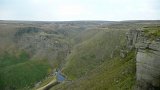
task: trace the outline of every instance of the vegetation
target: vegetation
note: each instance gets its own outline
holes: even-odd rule
[[[16,64],[24,62],[28,60],[29,60],[29,56],[25,51],[21,51],[23,52],[19,53],[19,55],[17,56],[11,54],[7,52],[4,52],[4,53],[0,55],[0,68],[2,68]]]
[[[135,70],[136,66],[135,59],[135,51],[128,50],[127,55],[125,54],[123,58],[119,55],[121,50],[125,51],[127,48],[125,47],[126,41],[126,32],[131,29],[141,30],[143,28],[146,37],[152,38],[153,40],[160,36],[160,32],[159,21],[135,21],[113,22],[100,21],[102,22],[93,21],[87,22],[88,21],[68,22],[28,22],[4,21],[6,22],[0,21],[0,79],[0,89],[5,90],[28,90],[32,88],[35,89],[34,85],[39,82],[43,82],[37,88],[42,87],[54,79],[54,77],[48,77],[52,70],[56,68],[60,69],[65,76],[69,81],[64,82],[58,85],[54,86],[51,90],[111,90],[130,90],[134,89],[135,81]],[[23,49],[25,51],[19,51]]]
[[[146,36],[151,39],[153,40],[159,37],[160,37],[160,26],[147,26],[149,27],[144,27],[144,31],[145,35]]]
[[[25,88],[28,88],[34,85],[34,84],[42,79],[50,73],[50,69],[51,69],[47,61],[42,60],[40,61],[30,61],[29,59],[29,55],[25,52],[21,52],[18,56],[12,55],[8,53],[4,53],[1,57],[0,62],[1,60],[0,67],[1,65],[0,74],[0,86],[2,90],[15,90],[19,89],[21,90]]]
[[[135,51],[133,50],[124,58],[119,57],[119,56],[112,59],[103,63],[103,64],[99,66],[95,69],[94,69],[84,76],[82,78],[78,79],[71,83],[67,83],[67,82],[63,84],[55,86],[51,90],[85,90],[89,89],[92,90],[134,90],[135,80],[136,80],[135,75],[136,70],[135,57]]]
[[[90,39],[85,41],[80,44],[76,45],[72,52],[68,57],[67,59],[67,63],[63,70],[64,74],[70,79],[73,80],[77,78],[79,78],[84,75],[89,71],[95,68],[100,65],[105,61],[108,60],[113,52],[116,53],[116,49],[119,49],[124,43],[125,38],[124,37],[125,31],[121,31],[107,30],[107,29],[104,31],[99,31],[95,36]]]
[[[42,79],[42,83],[41,81],[38,86],[37,86],[30,90],[37,90],[39,88],[43,87],[48,84],[52,81],[55,80],[56,82],[56,80],[55,76],[50,76],[48,77],[43,80]]]

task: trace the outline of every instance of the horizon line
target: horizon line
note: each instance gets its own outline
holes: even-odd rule
[[[30,21],[37,22],[74,22],[79,21],[86,22],[84,21],[88,22],[92,21],[105,22],[103,21],[110,22],[117,22],[130,21],[160,21],[160,19],[144,19],[146,20],[141,19],[131,20],[133,19],[129,20],[11,20],[5,19],[7,20],[3,19],[0,19],[0,21],[17,21],[22,22],[22,21],[26,22],[24,21],[28,22],[32,22]]]

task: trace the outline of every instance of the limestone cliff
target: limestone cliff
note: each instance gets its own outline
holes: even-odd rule
[[[70,50],[69,41],[66,40],[63,35],[59,34],[56,33],[58,32],[51,30],[53,31],[49,30],[51,31],[44,30],[40,28],[34,27],[27,27],[23,28],[17,28],[19,29],[15,32],[13,40],[16,44],[16,47],[21,50],[24,50],[28,52],[32,58],[30,58],[34,60],[39,59],[37,60],[43,59],[47,59],[50,63],[51,64],[56,63],[52,66],[60,65],[64,59],[67,55]]]
[[[136,59],[136,70],[137,88],[135,89],[140,90],[160,90],[160,43],[158,35],[156,38],[152,39],[150,39],[154,37],[151,37],[147,36],[145,31],[143,30],[130,30],[130,31],[127,35],[127,41],[128,39],[127,47],[130,48],[136,48],[137,52]],[[152,29],[151,30],[152,32]]]

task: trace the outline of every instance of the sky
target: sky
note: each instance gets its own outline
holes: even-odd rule
[[[48,21],[61,21],[90,20],[101,20],[112,21],[131,20],[160,20],[160,0],[0,0],[0,20],[19,20]]]

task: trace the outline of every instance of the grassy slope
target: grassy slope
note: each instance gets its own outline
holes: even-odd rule
[[[51,67],[49,65],[47,61],[42,61],[44,60],[38,61],[30,61],[29,58],[28,53],[27,55],[24,51],[17,56],[6,53],[2,55],[1,54],[0,65],[1,69],[0,70],[0,86],[2,90],[8,90],[21,89],[28,88],[32,86],[37,82],[45,77],[51,71]]]
[[[76,80],[71,83],[67,83],[67,82],[57,86],[54,87],[50,90],[132,90],[134,89],[135,81],[135,67],[136,69],[135,60],[135,52],[133,51],[129,53],[125,58],[121,58],[118,56],[112,59],[108,62],[107,61],[103,63],[103,64],[99,66],[95,69],[91,71],[86,75],[82,78]]]
[[[86,30],[85,30],[76,35],[73,39],[72,37],[73,44],[77,44],[82,43],[82,42],[87,40],[91,38],[97,33],[98,33],[98,30],[96,29],[88,29]]]
[[[107,29],[103,30],[99,30],[99,32],[92,38],[81,43],[76,46],[75,47],[71,53],[68,57],[67,59],[67,63],[63,70],[64,74],[71,80],[79,78],[84,75],[89,71],[95,68],[100,65],[105,61],[106,61],[111,58],[110,57],[111,53],[117,49],[117,50],[124,44],[125,32],[126,31],[120,30],[110,30]]]
[[[160,26],[147,26],[149,27],[144,27],[144,30],[143,28],[145,36],[152,40],[156,39],[156,38],[160,37]]]

